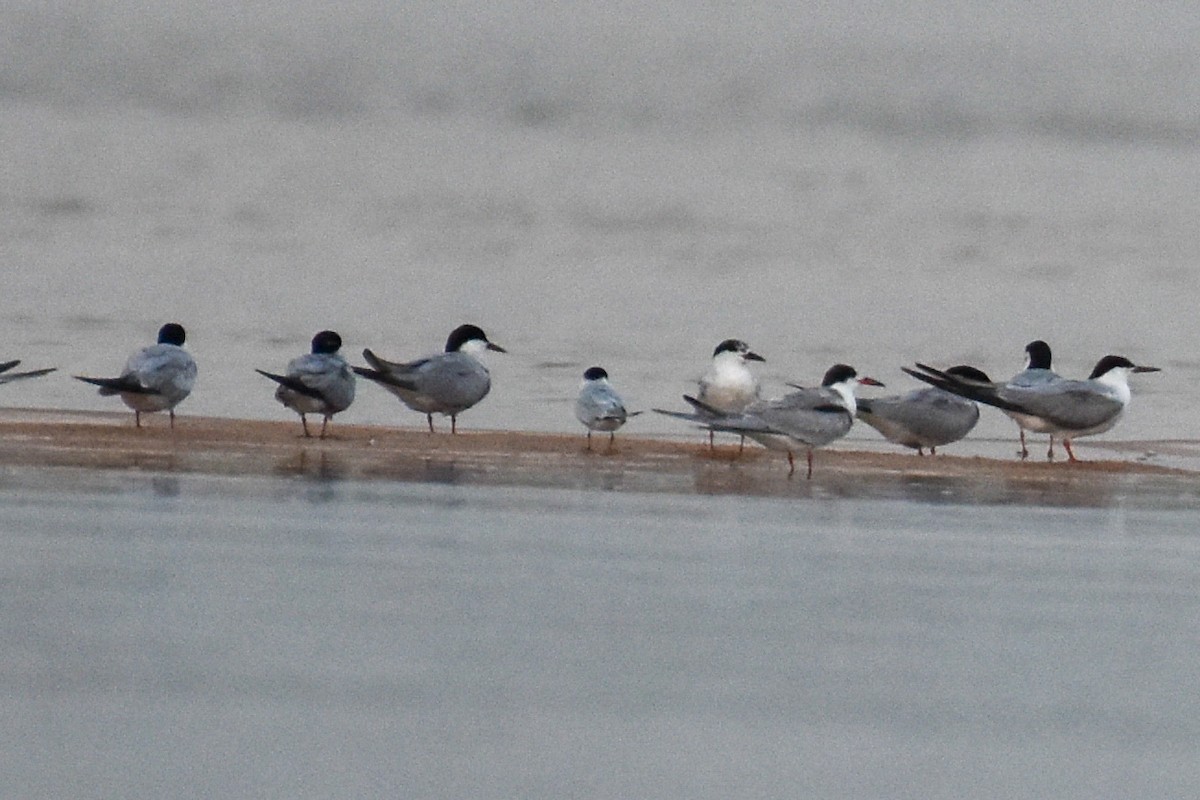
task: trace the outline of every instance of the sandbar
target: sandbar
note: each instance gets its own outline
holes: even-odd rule
[[[333,423],[329,439],[303,438],[298,422],[179,416],[174,430],[163,415],[146,416],[142,429],[134,427],[131,413],[25,409],[0,410],[0,468],[56,468],[285,477],[314,480],[382,480],[455,484],[774,497],[857,497],[911,499],[927,502],[1019,503],[1064,506],[1138,506],[1200,508],[1200,471],[1148,462],[1138,455],[1153,451],[1195,453],[1193,443],[1114,443],[1101,458],[1073,464],[941,453],[934,457],[881,449],[889,445],[849,441],[818,451],[813,480],[804,480],[802,463],[790,478],[783,455],[750,445],[740,454],[736,444],[725,444],[710,452],[698,434],[676,440],[619,434],[611,451],[606,436],[595,436],[593,451],[586,451],[584,435],[464,430],[457,433]]]

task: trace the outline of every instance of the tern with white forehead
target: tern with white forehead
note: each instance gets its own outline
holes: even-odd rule
[[[1073,439],[1103,433],[1113,428],[1123,415],[1131,399],[1128,375],[1161,371],[1155,367],[1137,365],[1123,356],[1109,355],[1099,360],[1087,380],[1054,379],[1025,385],[980,383],[963,379],[921,364],[916,365],[920,371],[905,369],[910,375],[963,397],[999,408],[1014,418],[1025,429],[1060,437],[1072,463],[1078,461],[1071,446]],[[1054,457],[1052,449],[1047,457]]]
[[[836,364],[826,372],[819,388],[796,387],[795,391],[775,400],[758,400],[748,405],[739,413],[726,414],[689,396],[683,398],[697,410],[691,414],[655,409],[659,413],[697,423],[710,429],[743,434],[768,448],[786,452],[789,465],[789,478],[794,472],[794,453],[802,448],[806,453],[807,467],[806,478],[812,478],[813,450],[845,436],[852,427],[857,408],[855,388],[860,385],[883,386],[879,381],[869,377],[859,377],[855,369],[845,364]]]
[[[751,403],[759,399],[760,385],[758,379],[748,366],[749,361],[766,362],[762,356],[752,351],[746,342],[738,339],[726,339],[717,345],[713,352],[712,360],[708,370],[699,382],[697,398],[704,406],[719,410],[722,414],[738,413]],[[714,447],[713,433],[710,429],[709,436],[710,451]],[[740,448],[744,446],[745,437],[741,436]]]
[[[175,423],[175,407],[191,394],[197,375],[197,366],[192,356],[182,348],[186,338],[185,328],[176,323],[167,323],[160,328],[156,344],[140,349],[130,356],[121,374],[115,378],[97,378],[74,376],[79,380],[100,387],[98,393],[103,396],[118,395],[135,413],[135,426],[141,427],[141,413],[169,411],[171,428]]]
[[[490,392],[490,373],[478,356],[488,350],[504,353],[505,349],[489,341],[484,331],[475,325],[465,324],[452,331],[447,340],[443,353],[409,362],[391,362],[377,356],[367,348],[362,354],[372,368],[353,367],[354,372],[376,383],[396,396],[408,407],[426,415],[430,433],[434,432],[433,413],[450,416],[452,433],[457,433],[456,421],[459,414],[480,402]]]
[[[319,438],[326,438],[327,426],[332,417],[350,406],[355,396],[355,377],[349,365],[339,352],[342,345],[341,337],[334,331],[325,330],[317,333],[311,341],[311,352],[290,360],[284,376],[260,370],[256,372],[278,383],[274,398],[286,407],[296,411],[301,417],[304,437],[311,437],[307,424],[306,414],[321,414],[323,419]]]

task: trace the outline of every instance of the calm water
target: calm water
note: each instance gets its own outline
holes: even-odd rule
[[[787,501],[556,491],[8,470],[0,479],[0,596],[5,644],[0,660],[1,794],[7,797],[700,797],[949,798],[974,797],[1195,797],[1200,788],[1200,717],[1196,649],[1200,634],[1200,546],[1192,514],[1117,507],[1098,510],[853,500]]]
[[[1026,341],[1049,339],[1062,372],[1080,375],[1108,351],[1167,368],[1136,382],[1136,405],[1111,438],[1200,438],[1200,417],[1189,402],[1200,373],[1195,353],[1200,161],[1200,32],[1189,5],[1164,3],[1143,14],[1117,4],[1065,3],[1032,15],[1025,4],[971,2],[802,8],[750,4],[733,15],[718,3],[620,4],[622,12],[578,2],[345,3],[334,19],[321,4],[257,3],[253,20],[168,1],[151,8],[119,0],[59,8],[14,0],[0,5],[0,138],[0,258],[6,266],[0,355],[62,368],[59,376],[5,389],[5,404],[65,408],[113,408],[64,374],[112,371],[167,318],[184,322],[201,365],[201,382],[183,412],[273,419],[284,415],[254,367],[278,369],[323,326],[339,329],[355,357],[364,345],[396,359],[437,350],[454,324],[476,320],[512,353],[493,358],[494,395],[463,419],[475,427],[574,431],[569,402],[584,367],[602,363],[634,407],[678,405],[720,339],[739,335],[765,355],[768,393],[790,380],[814,381],[836,360],[904,389],[913,384],[898,368],[914,360],[975,363],[999,377],[1019,369]],[[348,421],[420,425],[385,393],[365,386]],[[676,423],[647,414],[630,426],[643,433],[681,433]],[[978,434],[1010,437],[1012,423],[988,413]]]

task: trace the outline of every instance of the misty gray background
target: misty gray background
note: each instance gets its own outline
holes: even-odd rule
[[[1077,376],[1110,351],[1167,369],[1137,382],[1135,406],[1113,437],[1169,438],[1200,433],[1187,397],[1200,367],[1190,348],[1198,232],[1197,16],[1184,4],[873,4],[535,3],[108,4],[0,6],[0,134],[3,138],[0,239],[8,301],[0,316],[6,356],[86,374],[111,372],[167,318],[185,323],[202,378],[181,412],[275,419],[284,415],[252,368],[280,368],[321,327],[340,330],[353,359],[365,345],[392,359],[437,351],[454,325],[473,320],[512,352],[492,359],[494,394],[463,418],[473,427],[574,431],[569,403],[584,367],[605,365],[632,408],[680,404],[720,339],[738,335],[766,355],[766,393],[789,381],[814,382],[833,361],[845,361],[901,390],[913,385],[898,369],[914,360],[974,363],[998,377],[1019,369],[1026,341],[1049,339],[1060,371]],[[67,408],[114,407],[61,375],[8,390],[8,404]],[[365,386],[347,421],[418,425],[389,395]],[[640,433],[684,434],[675,423],[646,414],[635,421]],[[1011,423],[987,414],[979,436],[1011,436]]]

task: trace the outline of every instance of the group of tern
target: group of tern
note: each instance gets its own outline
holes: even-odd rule
[[[903,368],[906,373],[941,390],[1000,409],[1019,425],[1022,460],[1029,456],[1025,438],[1025,431],[1049,434],[1048,460],[1054,460],[1054,438],[1059,438],[1071,462],[1078,461],[1071,446],[1073,439],[1104,433],[1116,425],[1131,400],[1128,378],[1130,374],[1158,372],[1160,368],[1136,364],[1121,355],[1107,355],[1098,361],[1086,380],[1066,379],[1052,370],[1050,346],[1039,339],[1026,346],[1027,367],[1004,383],[992,382],[983,374],[956,374],[953,369],[943,371],[918,362],[915,369]]]
[[[841,362],[828,368],[818,386],[787,385],[793,390],[775,399],[760,398],[760,383],[748,363],[766,361],[740,339],[725,339],[715,348],[708,372],[699,380],[696,395],[683,395],[690,411],[654,409],[658,413],[694,423],[709,432],[709,448],[717,431],[740,435],[739,453],[747,438],[787,455],[790,476],[795,471],[795,455],[803,450],[811,479],[814,450],[846,436],[856,418],[876,429],[888,440],[923,453],[965,438],[979,420],[979,402],[1000,409],[1019,425],[1022,459],[1028,456],[1025,431],[1049,435],[1048,459],[1054,459],[1054,439],[1059,438],[1071,462],[1077,461],[1071,442],[1077,438],[1107,432],[1117,423],[1130,401],[1129,374],[1159,371],[1114,354],[1102,357],[1086,380],[1067,379],[1052,371],[1050,346],[1039,340],[1026,345],[1026,368],[1005,382],[995,382],[977,368],[961,364],[944,370],[918,362],[903,372],[929,385],[903,395],[858,399],[857,387],[884,385]],[[434,413],[450,417],[452,434],[457,432],[457,415],[479,403],[490,392],[490,373],[480,357],[484,351],[506,352],[475,325],[463,324],[451,331],[442,352],[408,362],[388,361],[365,348],[367,367],[351,366],[339,352],[343,343],[336,331],[322,330],[312,338],[311,351],[290,361],[283,374],[256,370],[277,384],[275,399],[300,415],[304,436],[310,436],[306,415],[319,414],[323,418],[319,437],[325,438],[331,417],[349,407],[355,397],[355,375],[368,378],[426,417],[430,432],[434,432]],[[99,388],[100,395],[118,395],[134,413],[137,428],[143,413],[167,411],[174,428],[176,406],[191,393],[197,374],[196,362],[183,347],[186,337],[183,326],[171,322],[160,328],[156,344],[135,351],[117,378],[74,377]],[[601,366],[587,368],[575,404],[575,415],[587,430],[587,449],[593,432],[608,432],[610,448],[616,431],[632,416]],[[14,372],[20,361],[0,362],[0,384],[47,374],[55,369]]]
[[[1054,438],[1060,439],[1071,463],[1078,460],[1070,443],[1077,438],[1107,432],[1117,423],[1130,401],[1129,374],[1160,371],[1155,367],[1138,365],[1123,356],[1109,355],[1100,360],[1086,380],[1067,379],[1052,371],[1050,347],[1041,339],[1026,346],[1027,367],[1006,382],[993,382],[984,371],[964,364],[943,370],[919,363],[903,371],[930,386],[901,395],[866,399],[856,398],[855,389],[862,385],[883,386],[874,378],[860,377],[852,367],[837,363],[826,372],[819,388],[788,384],[794,391],[772,400],[758,397],[758,385],[746,362],[763,359],[738,340],[726,340],[714,352],[713,367],[700,383],[700,397],[683,396],[692,409],[688,412],[654,409],[661,414],[693,422],[710,431],[719,431],[736,433],[787,454],[790,476],[795,470],[795,452],[805,451],[808,477],[812,475],[813,451],[848,434],[855,417],[876,429],[889,440],[922,453],[964,438],[976,425],[980,414],[977,403],[993,406],[1010,416],[1019,425],[1022,459],[1028,456],[1025,431],[1050,435],[1048,459],[1054,460]]]
[[[310,436],[306,415],[319,414],[323,419],[319,437],[325,438],[331,417],[349,407],[355,397],[355,373],[376,383],[398,397],[405,405],[426,415],[431,433],[434,429],[432,414],[450,416],[452,432],[457,433],[457,415],[481,401],[489,392],[491,383],[488,369],[476,356],[485,350],[506,351],[490,341],[478,326],[461,325],[450,334],[443,352],[409,362],[392,362],[380,358],[368,349],[362,353],[371,367],[352,367],[339,352],[343,343],[336,331],[320,331],[311,340],[311,351],[290,361],[283,374],[255,370],[276,383],[275,399],[300,415],[304,436]],[[168,411],[172,429],[175,424],[175,407],[190,395],[198,373],[193,356],[183,348],[187,333],[181,325],[170,322],[160,328],[156,344],[139,349],[130,356],[120,374],[114,378],[74,377],[97,387],[102,396],[118,396],[135,414],[135,426],[141,427],[143,413]],[[48,374],[54,368],[18,373],[10,372],[20,361],[0,364],[0,383]]]

